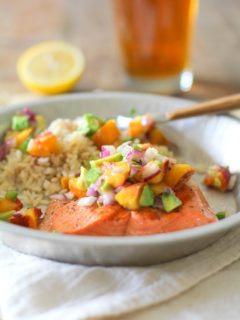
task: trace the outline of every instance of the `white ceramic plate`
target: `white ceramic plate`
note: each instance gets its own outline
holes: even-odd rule
[[[145,265],[154,264],[171,260],[187,255],[204,248],[218,239],[230,230],[240,224],[240,213],[236,213],[239,209],[239,187],[233,193],[224,194],[203,189],[211,205],[216,211],[226,210],[233,215],[224,220],[208,225],[188,230],[150,236],[130,237],[108,237],[74,236],[36,231],[6,223],[0,221],[0,237],[5,244],[21,252],[60,261],[90,265]],[[238,120],[223,116],[206,116],[197,118],[176,121],[164,126],[168,136],[180,147],[178,155],[193,164],[214,163],[229,165],[231,170],[240,171],[240,154],[239,150],[240,124]],[[58,117],[65,118],[73,118],[87,112],[91,112],[103,117],[114,117],[120,114],[127,115],[132,107],[136,108],[139,112],[149,112],[153,113],[161,111],[171,110],[192,104],[186,100],[142,94],[120,93],[88,93],[53,97],[27,103],[32,109],[46,116],[49,121]],[[26,103],[0,109],[0,123],[9,121],[13,113],[27,104]],[[202,177],[197,175],[197,180],[201,181]]]

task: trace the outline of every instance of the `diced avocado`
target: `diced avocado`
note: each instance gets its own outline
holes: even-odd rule
[[[82,185],[86,190],[88,186],[87,181],[87,177],[88,171],[85,167],[81,166],[80,171],[80,176]]]
[[[30,140],[32,139],[30,138],[26,139],[23,143],[20,144],[19,149],[24,153],[28,152],[27,151],[27,148]]]
[[[95,183],[98,178],[100,177],[101,173],[101,172],[98,168],[94,167],[90,168],[86,174],[86,180],[87,186],[89,186],[94,183]]]
[[[166,212],[170,212],[182,205],[182,201],[177,197],[173,194],[172,193],[164,192],[161,197],[163,205],[163,207]]]
[[[103,122],[104,121],[92,114],[88,113],[82,117],[82,122],[79,128],[78,129],[79,132],[90,137],[98,130]]]
[[[133,144],[132,146],[134,150],[139,151],[141,151],[142,150],[140,146],[136,144]]]
[[[12,201],[16,201],[18,194],[16,191],[7,191],[5,195],[5,199],[11,200]]]
[[[140,199],[140,206],[143,207],[150,207],[154,205],[154,195],[151,189],[148,185],[145,185],[142,192]]]
[[[96,160],[94,160],[90,161],[91,168],[92,167],[97,167],[102,165],[103,163],[108,162],[117,162],[122,160],[123,158],[122,154],[120,153],[116,153],[107,157]]]
[[[9,220],[15,212],[16,211],[7,211],[5,212],[1,212],[0,215],[0,220],[3,221],[9,221]]]
[[[216,216],[218,220],[221,220],[225,218],[226,216],[226,212],[222,211],[224,212],[220,212],[216,213]]]
[[[102,192],[106,192],[112,189],[111,183],[110,185],[107,181],[104,181],[102,185],[101,186],[100,191]]]
[[[15,115],[17,116],[13,116],[12,121],[12,129],[15,131],[21,131],[28,128],[29,126],[29,120],[27,116],[21,115]]]

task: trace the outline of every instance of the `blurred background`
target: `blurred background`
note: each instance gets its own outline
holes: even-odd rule
[[[32,1],[26,0],[1,0],[0,5],[0,95],[2,99],[10,95],[29,95],[28,91],[20,83],[16,74],[16,62],[20,55],[26,48],[41,41],[60,39],[72,43],[83,50],[86,58],[87,66],[82,80],[77,85],[74,91],[82,91],[98,89],[111,90],[128,90],[124,79],[124,72],[121,65],[115,31],[111,0],[36,0]],[[201,0],[200,4],[194,41],[193,56],[193,67],[195,78],[194,85],[191,91],[183,95],[192,99],[206,99],[238,92],[240,87],[240,21],[239,17],[240,7],[240,0]]]

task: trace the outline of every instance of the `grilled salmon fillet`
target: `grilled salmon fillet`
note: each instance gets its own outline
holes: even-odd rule
[[[176,193],[177,197],[181,199],[183,204],[179,209],[169,213],[153,208],[144,208],[138,211],[132,211],[122,208],[119,204],[97,207],[99,206],[82,207],[78,205],[76,201],[67,201],[54,200],[50,203],[45,216],[40,225],[40,230],[61,232],[68,234],[103,236],[147,235],[159,233],[171,232],[195,227],[211,223],[217,221],[215,214],[211,210],[207,202],[200,189],[196,186],[186,186]]]

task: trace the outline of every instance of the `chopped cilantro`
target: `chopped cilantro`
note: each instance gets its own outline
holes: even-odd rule
[[[218,220],[221,220],[225,218],[226,216],[226,212],[223,211],[221,212],[216,213],[216,218],[217,216]]]
[[[136,108],[135,109],[134,107],[130,109],[130,116],[133,117],[139,116],[138,115]]]

